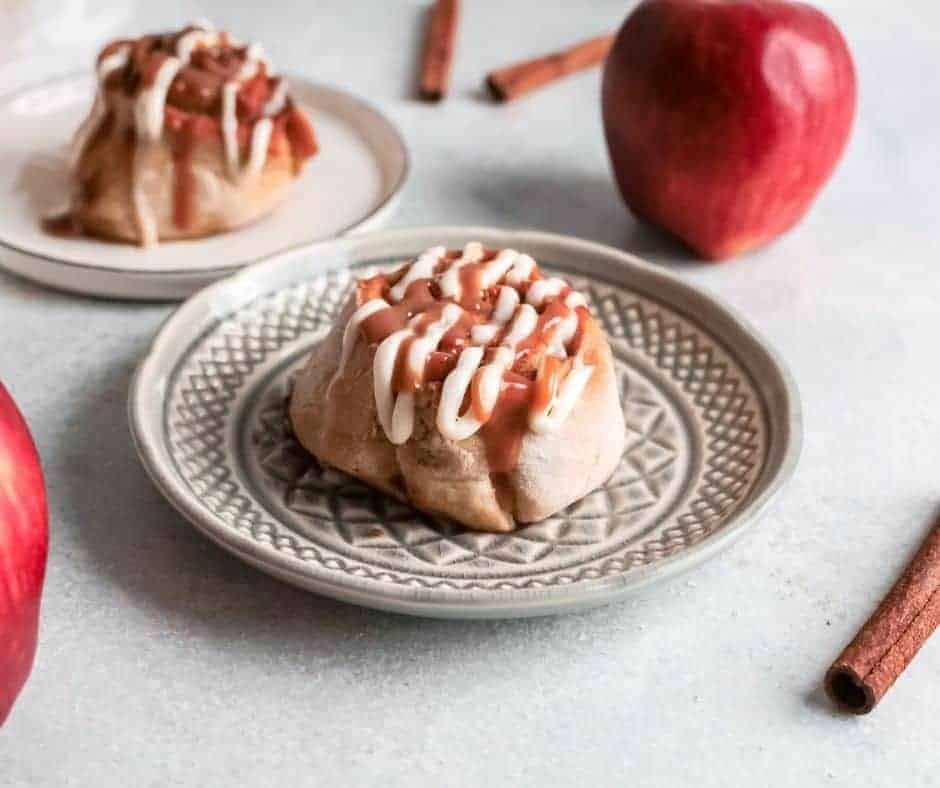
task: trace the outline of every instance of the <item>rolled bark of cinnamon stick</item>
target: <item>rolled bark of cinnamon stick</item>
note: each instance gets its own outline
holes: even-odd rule
[[[520,96],[566,76],[601,63],[606,59],[614,40],[615,35],[603,35],[575,45],[565,50],[519,63],[491,72],[486,79],[486,83],[493,98],[499,101],[510,101]]]
[[[826,692],[834,703],[844,710],[857,714],[867,714],[874,708],[904,670],[940,623],[940,519],[900,578],[859,633],[830,667],[824,681]]]
[[[420,87],[421,96],[428,101],[440,101],[447,93],[456,40],[459,11],[459,0],[437,0],[431,8],[423,56]]]

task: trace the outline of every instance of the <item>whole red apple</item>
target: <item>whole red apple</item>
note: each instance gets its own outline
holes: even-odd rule
[[[0,382],[0,726],[4,722],[31,669],[36,647],[40,599],[44,579],[48,544],[46,493],[38,455],[26,423],[4,386]]]
[[[621,193],[633,213],[675,234],[706,259],[723,259],[761,245],[793,226],[802,217],[832,172],[847,142],[855,111],[856,83],[853,61],[841,33],[824,14],[811,6],[779,0],[644,0],[625,21],[608,58],[603,79],[602,108],[609,153]]]

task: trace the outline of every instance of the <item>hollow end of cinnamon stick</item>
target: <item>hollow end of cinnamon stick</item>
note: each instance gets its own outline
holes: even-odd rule
[[[509,100],[509,96],[504,87],[494,75],[488,75],[485,81],[485,84],[492,98],[496,101],[504,102]]]
[[[841,709],[852,714],[861,715],[871,712],[877,703],[877,699],[872,688],[849,667],[842,665],[833,665],[827,673],[824,682],[825,691],[829,698]]]
[[[612,47],[615,37],[611,35],[602,35],[574,45],[564,50],[511,65],[491,72],[487,75],[485,83],[493,99],[500,102],[509,102],[521,96],[573,74],[603,63]]]
[[[938,521],[900,577],[865,624],[829,668],[823,682],[826,693],[839,708],[855,714],[865,714],[872,711],[903,673],[922,647],[940,625],[940,521]]]
[[[442,89],[436,88],[428,88],[422,87],[420,91],[420,96],[422,100],[434,103],[442,101],[444,97],[445,93]]]
[[[439,102],[445,97],[448,91],[456,40],[459,11],[459,0],[436,0],[429,9],[426,35],[422,59],[419,94],[424,101]]]

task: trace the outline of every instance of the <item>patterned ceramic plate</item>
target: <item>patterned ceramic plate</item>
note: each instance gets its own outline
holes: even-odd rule
[[[797,391],[775,355],[738,316],[676,277],[608,247],[548,234],[463,228],[442,228],[393,232],[314,245],[254,266],[195,295],[166,323],[138,371],[131,393],[130,419],[137,446],[147,470],[172,503],[205,534],[246,561],[289,582],[344,600],[399,612],[446,617],[497,617],[554,613],[607,602],[698,563],[725,546],[754,520],[793,470],[798,454],[800,423]],[[285,423],[285,404],[293,374],[325,333],[349,291],[352,278],[365,268],[398,262],[434,244],[460,246],[470,240],[523,250],[562,274],[584,292],[612,342],[626,418],[627,444],[620,467],[606,485],[556,516],[507,535],[479,534],[427,517],[335,471],[321,469],[296,443]]]

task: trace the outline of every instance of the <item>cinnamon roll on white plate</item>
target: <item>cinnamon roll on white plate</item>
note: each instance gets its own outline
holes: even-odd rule
[[[316,348],[298,378],[290,405],[290,417],[297,439],[323,464],[336,467],[428,512],[448,516],[474,530],[502,532],[549,517],[605,482],[619,463],[624,447],[625,429],[609,345],[581,295],[559,278],[542,273],[534,258],[511,249],[494,250],[472,242],[461,251],[433,247],[402,268],[360,280],[332,331]]]
[[[77,133],[73,144],[71,220],[84,234],[148,246],[163,240],[203,237],[246,225],[269,213],[287,197],[290,185],[307,160],[317,153],[316,137],[306,114],[293,101],[286,81],[271,68],[257,44],[246,45],[206,25],[191,25],[175,32],[112,42],[101,51],[96,65],[98,88],[90,114]]]
[[[57,288],[113,298],[180,299],[241,267],[295,247],[381,226],[395,211],[409,172],[409,153],[404,138],[392,122],[370,103],[339,86],[324,85],[300,75],[276,73],[260,49],[194,24],[180,32],[108,44],[92,71],[55,78],[0,97],[0,268]]]

